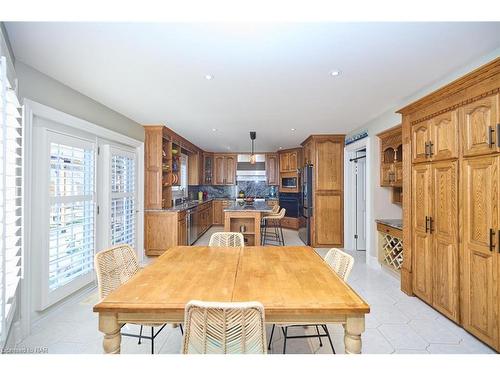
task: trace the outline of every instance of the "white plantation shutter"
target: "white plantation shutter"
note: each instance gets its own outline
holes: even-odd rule
[[[95,148],[93,143],[75,137],[54,133],[49,136],[50,172],[49,197],[50,201],[49,230],[48,292],[52,293],[63,287],[67,290],[75,290],[87,282],[93,271],[93,260],[95,245],[95,190],[94,186],[95,174]]]
[[[136,214],[135,183],[136,179],[135,172],[135,156],[131,154],[116,153],[112,152],[111,159],[111,199],[110,226],[111,244],[128,244],[135,249]]]
[[[7,64],[5,56],[0,56],[0,288],[1,292],[0,311],[1,324],[0,329],[0,343],[5,340],[13,315],[13,308],[17,289],[21,275],[22,229],[22,141],[21,110],[16,94],[7,78]]]

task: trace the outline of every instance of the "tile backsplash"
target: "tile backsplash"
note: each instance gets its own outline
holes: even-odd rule
[[[206,192],[208,193],[208,197],[213,198],[221,198],[225,197],[232,198],[236,198],[240,190],[244,191],[246,196],[252,196],[267,197],[270,195],[271,187],[264,182],[246,181],[241,181],[236,184],[238,185],[227,186],[205,185],[190,185],[188,190],[189,198],[196,199],[199,191]],[[276,196],[278,190],[275,186]]]

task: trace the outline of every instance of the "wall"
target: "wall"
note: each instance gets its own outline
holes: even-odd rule
[[[138,140],[144,141],[144,131],[141,125],[86,96],[21,62],[17,60],[15,62],[15,68],[19,83],[19,96],[22,98],[27,98],[74,116],[88,121]]]
[[[377,134],[398,124],[401,122],[401,116],[395,112],[406,105],[415,101],[475,69],[500,56],[500,47],[486,55],[479,58],[426,87],[408,97],[377,117],[347,135],[358,133],[361,129],[367,129],[369,137],[370,146],[370,157],[372,166],[368,172],[371,199],[369,203],[370,207],[368,220],[371,228],[370,235],[368,246],[367,262],[372,263],[376,262],[377,252],[377,238],[376,225],[374,221],[377,218],[402,218],[402,210],[400,206],[391,203],[391,195],[392,189],[379,186],[380,176],[380,158],[379,151],[380,143]]]

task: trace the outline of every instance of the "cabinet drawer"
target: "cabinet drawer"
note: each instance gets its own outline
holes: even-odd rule
[[[378,223],[377,224],[377,231],[381,232],[386,233],[394,237],[401,238],[403,237],[402,230],[397,229],[384,224]]]

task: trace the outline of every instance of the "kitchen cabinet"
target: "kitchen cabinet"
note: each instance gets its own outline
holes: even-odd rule
[[[490,154],[497,153],[500,148],[500,134],[499,93],[473,102],[462,107],[460,111],[461,115],[461,128],[463,139],[463,152],[464,156],[469,156]]]
[[[380,186],[389,187],[401,187],[403,180],[402,155],[402,128],[400,124],[377,135],[380,140]]]
[[[213,207],[212,211],[213,219],[213,225],[223,225],[224,223],[224,209],[230,205],[232,201],[230,200],[223,200],[215,199],[217,200],[213,200]]]
[[[301,149],[292,149],[290,150],[285,150],[279,151],[279,167],[280,172],[296,172],[300,165],[300,157]]]
[[[202,184],[207,185],[212,185],[213,181],[213,177],[214,169],[213,165],[214,163],[214,159],[213,154],[209,153],[203,153],[203,158],[202,179]]]
[[[234,185],[236,180],[236,169],[237,155],[231,154],[214,154],[214,185]]]
[[[279,185],[279,161],[278,154],[266,154],[266,176],[267,184],[270,185]]]
[[[316,247],[343,247],[344,233],[344,214],[343,210],[344,192],[343,170],[344,160],[344,143],[345,137],[342,135],[312,135],[305,140],[302,145],[307,152],[309,160],[313,165],[313,219],[311,225],[311,236],[312,242],[311,246]]]
[[[414,289],[415,294],[454,321],[459,321],[459,309],[458,282],[459,278],[458,257],[458,161],[444,161],[436,163],[417,164],[413,169],[413,196],[419,199],[414,199],[412,208],[414,239],[413,246],[415,250]]]
[[[178,237],[177,241],[178,245],[182,246],[186,246],[188,245],[187,230],[187,224],[186,213],[185,211],[183,212],[178,214]]]
[[[458,157],[458,111],[455,110],[446,112],[431,119],[418,123],[412,127],[412,159],[413,163],[452,159]]]
[[[462,190],[463,224],[464,228],[463,241],[463,290],[462,295],[463,305],[463,323],[466,329],[490,345],[498,348],[499,331],[499,301],[498,294],[500,290],[499,282],[500,272],[500,212],[499,205],[500,199],[499,184],[500,156],[496,155],[464,160]]]
[[[500,219],[500,121],[499,108],[500,76],[500,58],[489,63],[456,80],[398,111],[402,115],[403,133],[403,168],[405,177],[403,188],[411,193],[403,195],[403,213],[404,261],[401,273],[401,289],[409,294],[414,294],[488,345],[500,352]]]

